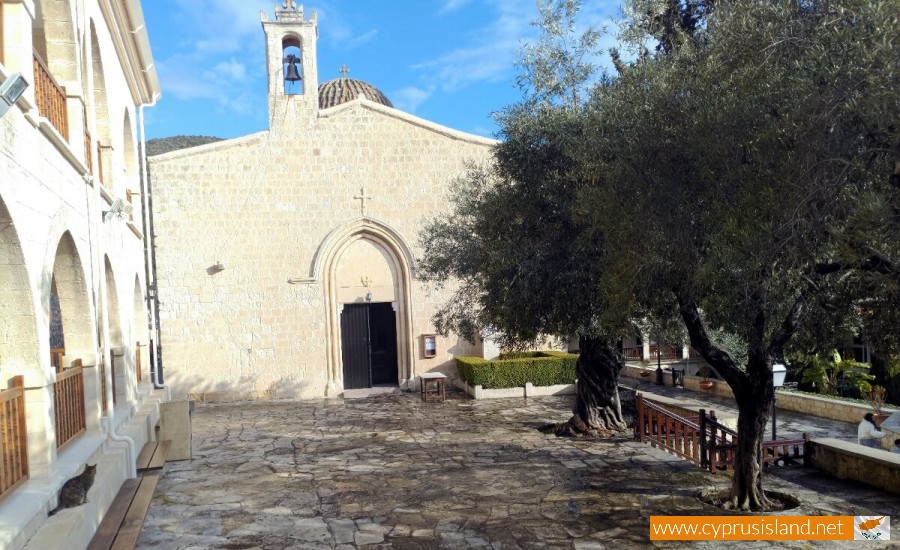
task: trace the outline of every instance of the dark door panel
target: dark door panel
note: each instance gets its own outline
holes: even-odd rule
[[[344,387],[346,389],[371,388],[370,369],[370,357],[368,327],[368,305],[346,305],[341,314],[342,348]]]

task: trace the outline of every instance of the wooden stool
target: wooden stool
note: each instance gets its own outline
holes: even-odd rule
[[[444,401],[446,394],[446,384],[447,376],[441,373],[424,373],[419,375],[420,381],[420,392],[422,401],[429,401],[429,394],[433,395],[434,400]],[[428,391],[430,386],[432,391]]]

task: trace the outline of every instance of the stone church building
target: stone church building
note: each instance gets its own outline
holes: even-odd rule
[[[467,162],[488,159],[495,141],[447,128],[396,109],[382,93],[369,84],[342,76],[319,85],[316,48],[318,35],[317,18],[288,2],[276,6],[274,21],[261,14],[267,52],[269,129],[261,133],[150,157],[162,361],[166,383],[177,393],[210,400],[246,398],[339,396],[344,390],[377,386],[415,387],[417,374],[438,370],[454,376],[454,355],[481,353],[480,348],[457,337],[435,337],[431,317],[450,292],[433,290],[416,268],[419,234],[425,220],[446,209],[449,184],[465,171]]]

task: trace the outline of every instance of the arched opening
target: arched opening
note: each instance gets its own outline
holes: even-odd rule
[[[112,151],[107,92],[97,33],[92,19],[90,24],[91,38],[91,65],[93,85],[90,91],[92,119],[94,123],[93,136],[96,143],[96,167],[95,172],[101,183],[106,187],[110,187],[112,183]]]
[[[77,362],[93,355],[95,347],[94,332],[87,284],[79,253],[71,235],[67,230],[61,237],[56,250],[52,273],[45,290],[47,298],[43,305],[49,313],[53,311],[51,304],[58,300],[58,319],[62,342],[65,347],[61,355],[53,358],[58,368],[53,389],[56,445],[59,450],[86,431],[85,376]],[[54,322],[52,312],[48,317]]]
[[[41,364],[40,349],[37,334],[37,323],[32,292],[17,231],[4,201],[0,197],[0,278],[0,291],[2,295],[0,302],[0,387],[5,388],[9,378],[22,372],[29,366]]]
[[[145,302],[139,277],[136,274],[134,283],[133,302],[133,315],[132,324],[133,330],[132,337],[135,373],[137,382],[141,382],[145,379],[144,371],[149,363],[149,358],[148,319]]]
[[[282,42],[282,52],[283,74],[284,91],[285,95],[302,95],[304,92],[303,77],[303,70],[302,43],[300,38],[296,36],[286,36]]]
[[[125,195],[127,201],[131,204],[134,209],[130,217],[134,219],[137,209],[134,204],[137,202],[139,208],[139,201],[135,200],[137,189],[138,166],[136,148],[136,141],[131,122],[131,117],[127,108],[124,113],[122,144],[123,149]]]
[[[92,355],[94,351],[94,339],[92,335],[92,325],[88,287],[80,256],[71,234],[67,231],[62,236],[57,247],[52,274],[47,290],[46,309],[51,312],[51,295],[55,295],[59,305],[60,342],[65,343],[65,356],[83,356]]]
[[[314,268],[320,268],[325,292],[326,316],[326,342],[328,373],[327,395],[334,396],[347,388],[345,376],[353,376],[354,368],[357,374],[350,387],[365,387],[382,383],[396,383],[405,388],[415,375],[414,352],[412,328],[410,284],[412,276],[412,257],[406,245],[395,231],[381,223],[365,218],[332,232],[321,245]],[[352,351],[344,352],[351,340],[344,336],[345,329],[354,331],[357,341],[366,340],[369,366],[349,365],[345,370],[344,357],[351,357]],[[377,373],[377,358],[373,354],[378,351],[387,354],[387,359],[394,371]],[[394,337],[395,345],[381,346],[374,340]],[[363,381],[361,372],[366,368],[371,369],[369,381]],[[392,317],[394,325],[393,336],[388,329]]]

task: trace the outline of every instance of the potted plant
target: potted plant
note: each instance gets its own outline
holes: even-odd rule
[[[702,378],[699,384],[700,388],[705,391],[712,389],[715,385],[714,381],[709,380],[710,368],[707,364],[703,363],[698,368],[698,373]]]
[[[882,386],[878,385],[874,385],[866,395],[866,402],[874,409],[874,419],[876,426],[880,427],[881,423],[889,417],[883,410],[886,394],[886,389]]]

